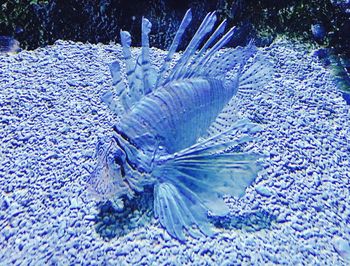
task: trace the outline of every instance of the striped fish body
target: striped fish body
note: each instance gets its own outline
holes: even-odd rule
[[[154,70],[150,64],[148,35],[152,24],[145,18],[142,22],[142,52],[135,64],[132,60],[130,47],[131,37],[129,33],[121,31],[121,36],[127,76],[128,87],[122,79],[120,63],[114,61],[110,66],[114,91],[108,91],[101,97],[114,114],[119,117],[119,121],[114,127],[114,134],[110,141],[97,144],[97,166],[87,181],[95,194],[101,199],[115,201],[118,208],[122,208],[121,199],[125,196],[131,198],[137,193],[142,193],[145,186],[152,186],[154,190],[154,214],[170,235],[182,241],[186,240],[184,231],[194,237],[214,234],[208,216],[208,211],[215,215],[226,215],[229,211],[223,200],[223,195],[242,196],[247,188],[254,180],[259,169],[258,159],[261,155],[247,152],[238,152],[242,145],[253,139],[250,135],[257,130],[257,126],[246,119],[239,120],[230,101],[235,94],[251,92],[264,85],[269,78],[271,70],[270,65],[265,59],[257,54],[257,49],[251,44],[244,48],[223,51],[219,50],[232,38],[233,28],[216,41],[225,29],[225,21],[220,24],[198,51],[200,45],[212,30],[216,21],[215,13],[209,13],[205,18],[181,57],[171,70],[169,66],[182,36],[192,17],[190,9],[185,15],[159,73]],[[225,74],[233,70],[236,76],[228,81]],[[249,67],[246,63],[252,58]]]
[[[157,145],[164,147],[166,152],[170,154],[177,152],[194,144],[200,136],[203,136],[223,108],[232,97],[236,89],[233,87],[228,88],[224,87],[221,81],[212,79],[195,78],[195,79],[171,82],[149,94],[143,98],[132,108],[130,112],[123,117],[116,127],[127,136],[135,144],[142,150],[144,145],[148,145],[148,138],[140,138],[140,136],[152,135],[157,141]]]

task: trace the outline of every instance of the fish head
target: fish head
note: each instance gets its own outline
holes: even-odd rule
[[[107,200],[117,204],[122,209],[122,198],[126,197],[130,198],[133,197],[133,190],[130,186],[127,176],[129,173],[129,168],[126,161],[126,154],[122,147],[120,147],[116,141],[112,137],[108,142],[103,139],[98,142],[96,152],[97,162],[97,166],[86,180],[90,193],[94,195],[97,199],[106,201]]]

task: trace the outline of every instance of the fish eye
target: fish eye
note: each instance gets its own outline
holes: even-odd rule
[[[122,178],[123,177],[125,177],[125,170],[124,168],[122,159],[118,156],[115,156],[114,158],[114,162],[118,165],[120,166],[120,170]]]
[[[125,177],[125,170],[123,166],[120,167],[121,175],[123,177]]]
[[[114,162],[119,165],[122,165],[123,163],[123,162],[119,156],[114,156]]]

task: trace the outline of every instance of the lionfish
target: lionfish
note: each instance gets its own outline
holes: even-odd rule
[[[101,98],[118,118],[118,123],[113,126],[113,136],[106,141],[100,141],[97,145],[98,164],[87,181],[93,192],[103,200],[110,200],[119,208],[123,209],[123,200],[130,199],[143,192],[146,186],[154,190],[154,215],[170,235],[180,240],[185,240],[185,232],[194,237],[202,235],[213,236],[213,230],[209,215],[224,216],[230,211],[224,201],[224,194],[239,197],[245,193],[245,189],[254,181],[260,168],[259,159],[261,155],[251,152],[243,152],[241,147],[253,139],[250,133],[258,131],[258,126],[247,119],[239,119],[231,100],[237,92],[248,93],[264,85],[268,79],[271,71],[269,63],[252,44],[234,49],[221,49],[233,37],[234,27],[225,33],[226,20],[218,25],[213,32],[217,18],[215,12],[208,13],[177,62],[172,64],[176,51],[184,33],[192,18],[191,10],[187,10],[161,67],[158,73],[150,64],[149,34],[151,30],[151,22],[142,17],[142,52],[134,63],[131,52],[131,36],[127,31],[121,31],[121,41],[126,70],[127,85],[122,77],[120,64],[116,61],[110,64],[113,85],[113,89],[105,93]],[[228,72],[233,73],[233,78],[227,79]]]

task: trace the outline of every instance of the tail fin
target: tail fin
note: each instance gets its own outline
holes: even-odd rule
[[[182,229],[184,228],[190,231],[193,224],[197,225],[203,234],[208,235],[211,231],[208,223],[207,210],[211,211],[214,215],[218,215],[222,216],[228,214],[228,209],[223,200],[223,195],[228,195],[240,197],[244,194],[245,190],[255,179],[260,166],[257,160],[262,157],[258,154],[242,152],[235,152],[239,147],[252,139],[247,133],[235,139],[232,134],[238,128],[244,128],[248,134],[253,132],[257,130],[256,125],[245,120],[238,122],[230,129],[216,135],[204,141],[198,143],[178,153],[159,159],[153,173],[161,182],[157,189],[155,204],[156,213],[164,227],[177,238],[182,235]],[[168,210],[176,207],[177,209],[173,212]],[[165,191],[165,187],[170,188]]]
[[[252,64],[247,64],[243,70],[241,75],[239,81],[238,93],[242,94],[246,94],[258,91],[264,87],[268,81],[272,80],[273,70],[272,65],[268,59],[259,52],[254,58]]]

